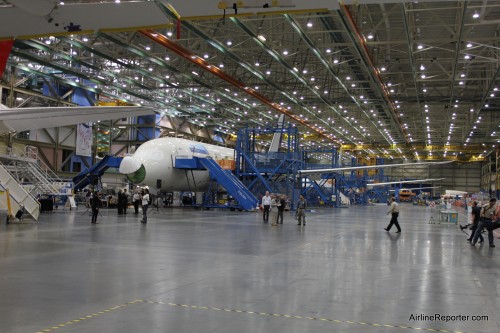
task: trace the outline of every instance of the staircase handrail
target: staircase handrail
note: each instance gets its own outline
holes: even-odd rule
[[[19,201],[13,196],[11,194],[10,198],[16,202],[19,206],[23,207],[25,206],[24,203],[23,203]],[[40,206],[40,203],[30,192],[26,191],[27,194],[35,201],[36,201],[39,206]],[[7,191],[8,190],[0,181],[0,186],[3,190]]]
[[[0,164],[0,168],[2,176],[2,181],[6,180],[6,183],[0,183],[1,187],[7,190],[8,188],[9,199],[13,199],[13,202],[20,207],[24,207],[27,213],[31,215],[35,220],[38,220],[40,208],[40,203],[30,192],[26,191],[19,182],[15,180],[9,172]],[[5,186],[8,184],[11,184],[12,180],[12,185]],[[19,199],[15,197],[19,195]],[[5,180],[3,176],[6,176]]]
[[[10,196],[10,199],[14,200],[18,205],[22,207],[23,206],[22,203],[17,200],[14,196]],[[6,193],[8,189],[1,183],[0,182],[0,186]],[[30,195],[32,196],[31,193]]]
[[[33,155],[29,154],[28,154],[26,150],[32,146],[25,146],[25,150],[23,151],[16,148],[15,148],[11,151],[18,156],[22,158],[33,160],[38,163],[34,163],[37,167],[42,173],[46,173],[43,175],[49,180],[56,182],[63,182],[63,180],[43,161],[39,158],[38,154]]]
[[[222,186],[237,199],[238,203],[246,209],[253,209],[257,205],[258,201],[256,197],[241,183],[241,181],[228,170],[222,169],[219,164],[210,157],[200,158],[199,160],[202,165],[207,168],[212,175],[220,181],[226,179],[230,182],[226,183],[221,183]],[[245,202],[240,201],[239,199],[244,199]]]

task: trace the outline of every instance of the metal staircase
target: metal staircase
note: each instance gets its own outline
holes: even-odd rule
[[[74,177],[73,176],[74,189],[78,190],[82,189],[91,184],[93,180],[101,177],[108,168],[119,168],[121,162],[123,158],[122,157],[106,156],[98,162],[88,169],[84,170]]]
[[[41,161],[36,158],[36,153],[29,154],[29,151],[25,152],[17,152],[9,154],[0,154],[0,162],[5,170],[19,183],[31,188],[29,192],[34,196],[38,194],[48,194],[53,195],[60,194],[60,186],[64,181],[61,179],[45,165]]]
[[[248,210],[253,210],[257,206],[258,202],[257,198],[247,189],[241,181],[228,170],[222,169],[217,162],[210,158],[199,158],[199,162],[209,171],[211,176],[215,179],[236,199],[243,209]]]
[[[228,193],[232,195],[234,199],[238,202],[239,207],[245,210],[254,210],[258,203],[258,200],[239,179],[228,170],[224,170],[219,164],[210,157],[203,158],[199,157],[185,158],[181,158],[177,157],[175,160],[175,168],[182,169],[201,170],[205,170],[209,171],[211,178],[217,181],[217,183],[226,189]]]
[[[24,207],[25,212],[38,221],[39,216],[40,212],[40,204],[29,192],[24,189],[22,185],[18,183],[16,179],[0,164],[0,189],[4,190],[8,190],[10,198],[10,208],[12,213],[14,214],[22,207]]]

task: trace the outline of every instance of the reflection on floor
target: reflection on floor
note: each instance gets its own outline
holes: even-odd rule
[[[172,209],[150,212],[147,225],[140,224],[137,215],[118,216],[115,210],[103,211],[96,225],[90,225],[90,216],[81,212],[60,212],[42,216],[40,222],[4,225],[0,226],[0,332],[212,332],[216,333],[295,332],[400,332],[444,330],[458,332],[499,332],[500,282],[498,278],[499,256],[495,254],[500,248],[490,248],[486,245],[471,247],[458,227],[450,224],[427,224],[431,216],[429,208],[402,204],[400,218],[403,233],[384,232],[388,223],[387,206],[355,207],[340,209],[323,208],[307,214],[307,227],[297,226],[292,213],[285,213],[285,225],[273,226],[262,223],[262,214],[255,212],[205,211],[189,209]],[[468,316],[434,320],[421,317],[435,315]]]

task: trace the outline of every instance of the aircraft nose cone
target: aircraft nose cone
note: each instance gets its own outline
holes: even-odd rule
[[[133,156],[125,156],[119,166],[119,172],[123,174],[129,174],[133,173],[137,171],[141,168],[142,164],[140,160],[132,157]]]

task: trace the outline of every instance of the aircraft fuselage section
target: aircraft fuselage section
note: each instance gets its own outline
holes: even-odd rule
[[[158,189],[158,185],[161,185],[160,191],[203,191],[207,189],[210,182],[210,177],[208,171],[202,170],[179,169],[175,168],[175,162],[176,158],[210,157],[217,160],[234,157],[234,150],[232,149],[201,143],[179,138],[161,138],[148,141],[141,145],[132,156],[125,157],[120,166],[120,172],[127,175],[127,178],[132,182],[138,185],[146,185],[150,187]]]

